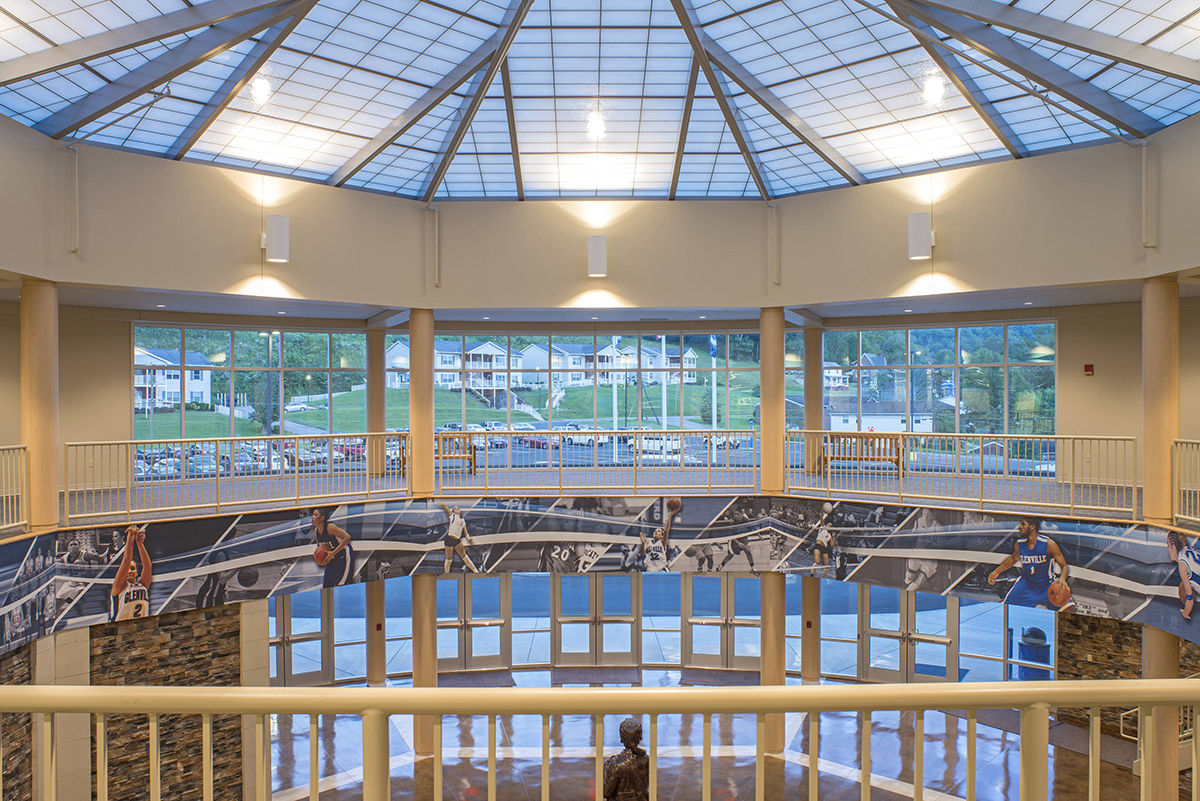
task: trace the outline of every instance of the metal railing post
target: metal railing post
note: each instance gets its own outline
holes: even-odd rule
[[[1046,801],[1048,792],[1048,761],[1049,705],[1043,702],[1024,706],[1020,712],[1020,801]]]
[[[378,709],[366,709],[362,713],[363,747],[363,801],[390,801],[389,773],[388,716]]]
[[[1074,514],[1075,506],[1076,489],[1075,482],[1075,442],[1073,437],[1068,440],[1068,477],[1069,509],[1071,514]]]

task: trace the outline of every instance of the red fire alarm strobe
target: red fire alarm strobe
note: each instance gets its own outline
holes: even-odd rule
[[[376,626],[376,630],[378,631],[382,631],[382,625],[381,623],[377,623]]]
[[[1094,372],[1094,368],[1093,364],[1084,364],[1084,376],[1093,376]]]

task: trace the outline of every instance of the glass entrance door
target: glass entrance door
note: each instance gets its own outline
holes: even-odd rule
[[[555,665],[635,665],[639,658],[640,633],[638,616],[640,583],[637,574],[599,574],[595,575],[555,574],[554,578],[552,604],[554,611],[553,644]]]
[[[761,592],[758,578],[750,575],[724,573],[717,575],[684,575],[684,604],[688,614],[684,647],[686,657],[685,664],[702,667],[757,669],[760,663],[760,612]]]
[[[871,681],[900,683],[917,682],[958,681],[957,653],[958,599],[869,585],[860,596],[860,619],[867,621],[861,642],[860,664],[865,666],[864,678]]]
[[[271,674],[271,685],[294,686],[310,686],[332,681],[332,671],[328,669],[332,662],[331,645],[324,633],[323,618],[332,620],[332,595],[318,590],[270,598],[270,644],[272,661]]]
[[[508,664],[511,657],[510,617],[504,613],[509,606],[509,574],[490,575],[447,575],[438,577],[437,594],[438,670],[471,670],[503,667]]]

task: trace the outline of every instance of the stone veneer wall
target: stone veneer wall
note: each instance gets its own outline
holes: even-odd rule
[[[4,801],[29,801],[32,797],[32,716],[28,714],[17,714],[5,713],[0,715],[0,723],[3,727],[2,739],[3,751],[3,762],[2,769]],[[32,683],[32,663],[33,645],[25,645],[0,657],[0,685],[28,685]]]
[[[231,605],[95,626],[90,630],[90,673],[92,685],[241,686],[241,621],[239,605]],[[149,718],[145,715],[111,715],[108,719],[109,799],[145,799],[149,784]],[[160,720],[162,798],[166,801],[198,798],[202,780],[201,722],[199,716],[163,715]],[[239,716],[213,716],[214,767],[214,798],[235,800],[242,798],[242,724]]]

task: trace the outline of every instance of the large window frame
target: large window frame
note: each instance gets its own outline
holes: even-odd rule
[[[1027,320],[935,326],[883,326],[867,328],[825,330],[823,338],[823,406],[829,413],[831,430],[911,433],[1051,436],[1057,430],[1055,401],[1047,414],[1022,416],[1022,405],[1038,406],[1037,389],[1048,390],[1053,399],[1057,388],[1058,325],[1054,319]],[[998,349],[965,350],[963,332],[984,332],[998,330]],[[943,345],[937,356],[949,353],[953,358],[936,358],[913,340],[951,331],[953,342],[948,348]],[[1013,334],[1019,330],[1043,327],[1052,329],[1051,344],[1028,347],[1029,340]],[[903,350],[903,359],[899,361],[868,351],[863,338],[868,334],[879,343],[889,343],[893,356]],[[928,404],[918,405],[917,385],[933,388]],[[1028,354],[1039,358],[1013,358],[1014,350],[1020,351],[1023,343]],[[992,403],[995,420],[989,421],[983,405]],[[855,345],[852,357],[845,349],[852,337]],[[1046,384],[1038,388],[1029,380],[1032,375]],[[1018,376],[1035,389],[1020,389]],[[833,390],[852,387],[852,397]],[[835,394],[851,403],[835,403]],[[891,415],[882,409],[889,402]],[[874,414],[867,407],[876,403]],[[972,392],[980,401],[972,403]]]

